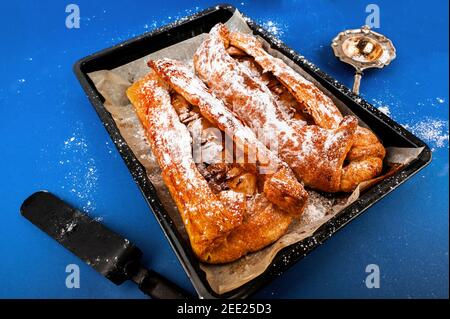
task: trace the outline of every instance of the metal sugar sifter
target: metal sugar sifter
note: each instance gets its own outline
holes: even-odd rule
[[[390,40],[384,36],[371,30],[369,26],[366,25],[358,29],[347,30],[339,33],[332,41],[331,45],[335,54],[340,60],[353,66],[356,70],[353,87],[353,93],[359,94],[360,83],[364,70],[370,68],[382,68],[390,63],[396,56],[396,52],[395,48]]]

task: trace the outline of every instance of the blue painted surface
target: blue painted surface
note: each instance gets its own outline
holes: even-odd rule
[[[214,1],[196,1],[195,6],[185,1],[142,1],[139,5],[76,0],[81,12],[81,28],[69,30],[65,26],[65,3],[52,1],[10,1],[2,4],[0,26],[2,41],[0,72],[1,141],[0,146],[0,195],[2,206],[0,217],[0,297],[67,298],[143,298],[141,294],[131,283],[118,287],[114,286],[19,216],[20,203],[31,193],[40,189],[47,189],[88,212],[133,241],[144,251],[146,263],[189,290],[194,290],[106,132],[71,71],[72,65],[79,58],[214,4]],[[366,72],[362,84],[363,96],[377,106],[388,106],[394,119],[408,126],[426,140],[434,150],[432,163],[426,168],[257,294],[263,298],[371,297],[448,297],[448,117],[448,1],[385,1],[377,0],[381,13],[381,31],[392,39],[397,49],[397,59],[388,68]],[[369,1],[244,1],[230,1],[250,17],[272,28],[283,41],[343,83],[352,84],[352,70],[335,59],[329,46],[331,39],[341,30],[362,26],[367,15],[365,8]],[[381,271],[381,289],[367,289],[364,283],[366,264],[378,264]],[[81,288],[68,290],[65,285],[65,266],[71,263],[80,264]]]

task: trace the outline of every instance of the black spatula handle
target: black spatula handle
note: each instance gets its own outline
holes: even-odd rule
[[[137,283],[140,290],[154,299],[192,299],[193,297],[187,292],[175,284],[156,272],[152,270],[146,269],[141,267],[136,275],[132,277],[132,280]]]

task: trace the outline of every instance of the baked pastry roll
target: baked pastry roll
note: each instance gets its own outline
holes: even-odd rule
[[[192,158],[191,151],[191,138],[188,130],[179,120],[178,116],[171,104],[171,99],[167,87],[152,74],[142,80],[137,82],[127,90],[127,95],[133,104],[147,134],[149,142],[161,168],[163,179],[179,209],[194,251],[200,259],[205,259],[210,251],[224,242],[228,233],[242,223],[243,215],[241,211],[228,209],[217,195],[210,190],[206,181],[198,170]]]
[[[259,140],[272,150],[293,169],[299,180],[303,181],[308,186],[320,190],[330,192],[340,191],[342,169],[346,155],[353,143],[353,139],[357,124],[357,118],[350,116],[345,117],[341,122],[338,128],[330,130],[314,125],[300,125],[290,120],[286,113],[281,110],[269,89],[262,83],[253,77],[248,69],[244,67],[231,57],[225,50],[225,46],[228,41],[228,31],[225,26],[219,24],[212,29],[208,37],[199,48],[194,57],[194,64],[196,72],[216,96],[223,100],[227,106],[231,110],[249,127],[257,134]],[[273,142],[276,141],[276,147],[270,147]]]
[[[154,73],[150,73],[143,79],[135,83],[127,90],[127,94],[134,107],[143,125],[154,154],[162,170],[162,176],[180,212],[194,252],[200,260],[210,263],[223,263],[233,261],[250,252],[256,251],[273,242],[283,235],[292,221],[302,213],[306,202],[307,194],[287,166],[275,157],[268,159],[265,163],[273,162],[275,169],[266,174],[260,172],[256,163],[247,163],[244,159],[229,162],[221,161],[207,165],[194,162],[192,151],[191,124],[200,125],[204,128],[215,125],[200,113],[198,106],[204,100],[213,101],[214,97],[202,91],[197,102],[192,98],[188,101]],[[246,142],[257,141],[252,132],[244,129],[241,133]],[[267,150],[261,149],[262,143],[255,150],[264,155]],[[188,81],[188,85],[196,85],[195,81]],[[178,75],[176,79],[183,79],[182,75]],[[242,129],[236,121],[237,129]],[[219,158],[224,159],[223,153]],[[197,79],[198,83],[204,84]]]
[[[235,32],[229,32],[230,54],[240,51],[239,56],[243,56],[242,51],[252,57],[254,62],[260,66],[263,73],[272,75],[290,92],[297,102],[292,104],[298,111],[311,117],[310,123],[316,124],[321,127],[330,129],[337,128],[342,120],[342,115],[332,100],[312,83],[296,72],[282,60],[274,57],[264,50],[261,43],[252,35]],[[385,156],[385,149],[373,132],[366,128],[358,126],[352,147],[346,157],[347,164],[343,168],[341,182],[341,190],[346,191],[351,191],[362,181],[372,179],[381,173],[383,160]]]
[[[289,67],[281,60],[273,57],[264,51],[259,43],[253,36],[236,33],[229,33],[224,25],[219,24],[214,27],[194,56],[194,64],[197,74],[209,87],[215,95],[224,100],[227,106],[248,126],[258,133],[258,138],[267,145],[271,141],[278,139],[277,154],[288,163],[300,180],[310,187],[327,192],[352,191],[360,182],[373,178],[381,172],[384,149],[375,136],[370,131],[358,127],[356,118],[351,116],[343,117],[331,100],[316,87]],[[289,112],[290,106],[280,102],[290,98],[277,99],[271,91],[247,64],[240,63],[227,53],[227,47],[231,54],[243,57],[242,51],[249,54],[264,71],[271,72],[288,91],[297,103],[292,104],[292,97],[288,102],[302,112]],[[375,137],[375,153],[370,156],[356,158],[348,155],[353,145],[359,145],[349,154],[360,155],[374,145],[361,141],[362,137],[368,138],[370,133],[371,143]],[[230,42],[237,49],[231,49]],[[356,138],[360,139],[357,143]]]
[[[288,211],[298,212],[298,206],[303,206],[306,196],[304,189],[298,183],[290,168],[262,144],[250,129],[242,124],[225,106],[222,101],[210,94],[206,86],[194,74],[189,68],[178,61],[167,59],[160,59],[162,60],[149,61],[149,65],[162,79],[168,83],[181,95],[190,103],[198,107],[202,115],[233,139],[237,146],[257,162],[258,167],[264,171],[263,177],[264,181],[264,192],[268,198],[279,206]]]

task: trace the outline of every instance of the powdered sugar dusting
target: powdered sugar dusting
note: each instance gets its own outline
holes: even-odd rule
[[[330,212],[332,208],[334,203],[334,199],[330,199],[323,196],[313,191],[308,191],[308,198],[306,207],[301,217],[301,221],[306,224],[313,223],[322,219]]]
[[[387,115],[388,117],[391,113],[390,110],[388,106],[382,106],[378,107],[378,110]]]
[[[166,80],[172,84],[178,92],[184,96],[190,102],[195,105],[198,105],[201,111],[204,115],[208,114],[217,121],[217,125],[227,133],[231,137],[235,138],[238,144],[245,145],[256,148],[260,157],[265,159],[274,164],[280,164],[279,159],[266,149],[258,140],[254,133],[247,127],[242,124],[226,107],[223,102],[208,92],[207,86],[195,76],[193,72],[184,65],[176,61],[168,59],[153,61],[153,67],[157,69],[160,74],[164,74]]]
[[[410,131],[431,146],[432,151],[442,148],[448,147],[449,141],[449,127],[448,120],[444,120],[436,118],[426,117],[421,120],[414,119],[402,125],[405,129]],[[392,109],[380,99],[372,99],[372,102],[378,110],[394,118],[399,117],[400,113],[399,110],[401,106],[400,102],[389,103],[396,107]],[[417,107],[422,108],[427,108],[431,107],[435,108],[440,107],[446,103],[446,99],[439,97],[427,98],[417,103]],[[408,115],[417,116],[418,111],[414,110],[409,112]],[[392,94],[386,94],[389,99],[396,97]],[[391,110],[397,111],[395,113]]]
[[[288,125],[281,111],[277,108],[275,99],[268,88],[257,79],[252,77],[251,73],[245,65],[239,63],[232,58],[226,53],[225,48],[220,37],[220,26],[216,27],[211,31],[209,39],[201,45],[196,54],[197,59],[196,63],[196,69],[200,77],[209,85],[212,90],[220,99],[224,100],[227,105],[232,111],[237,113],[241,120],[255,132],[260,133],[259,139],[267,145],[269,141],[275,141],[279,139],[289,140],[295,144],[297,141],[291,137],[295,135],[293,128]],[[236,96],[245,97],[245,99],[237,99]]]
[[[141,118],[147,131],[151,147],[165,176],[165,181],[168,185],[171,193],[180,209],[183,221],[192,241],[208,241],[212,242],[234,227],[240,221],[234,213],[226,209],[210,189],[207,183],[198,170],[194,162],[191,151],[192,139],[187,127],[180,122],[178,115],[172,105],[168,88],[155,78],[153,73],[137,86],[139,97],[133,101],[137,110],[145,107],[147,114],[146,118]]]
[[[235,33],[231,33],[230,38],[231,44],[244,51],[255,59],[256,62],[263,68],[264,72],[270,72],[284,84],[294,96],[308,111],[319,126],[327,128],[336,128],[342,120],[341,114],[331,99],[310,82],[286,64],[283,60],[274,57],[264,50],[256,38],[250,35]]]
[[[58,161],[59,165],[70,165],[70,168],[64,176],[64,185],[61,186],[62,189],[67,189],[82,201],[82,211],[89,212],[95,210],[94,197],[98,182],[98,172],[95,159],[91,157],[88,157],[89,151],[89,146],[85,138],[81,132],[81,128],[77,128],[74,133],[66,138],[62,143],[60,160]]]
[[[211,31],[208,38],[202,43],[195,55],[194,62],[197,73],[219,99],[223,100],[227,108],[234,112],[238,118],[256,134],[258,139],[290,166],[304,182],[320,180],[321,176],[330,176],[320,185],[325,189],[335,189],[339,183],[339,170],[342,163],[340,155],[350,141],[349,136],[352,123],[348,122],[347,127],[343,127],[337,131],[320,129],[316,126],[309,126],[297,127],[289,123],[287,115],[280,110],[270,90],[261,80],[253,77],[247,67],[234,59],[226,52],[223,40],[223,36],[227,34],[227,29],[222,25],[216,25]],[[309,107],[319,113],[318,118],[327,118],[327,125],[337,129],[343,117],[332,101],[310,82],[300,76],[281,60],[273,57],[264,51],[261,46],[254,37],[238,33],[232,33],[229,37],[232,44],[254,57],[256,62],[264,69],[272,72],[276,76],[283,76],[283,83],[290,82],[292,91],[306,91],[308,98],[305,103],[316,103]],[[310,163],[314,163],[319,169],[311,169]],[[276,149],[271,144],[276,141]]]
[[[268,20],[266,21],[260,21],[260,24],[261,22],[263,28],[265,29],[274,36],[278,37],[282,37],[288,30],[288,26],[279,22],[272,20]]]
[[[438,97],[437,96],[436,101],[440,104],[441,104],[445,103],[445,99]]]
[[[433,151],[437,148],[441,148],[448,147],[449,137],[449,125],[448,121],[437,119],[427,118],[415,124],[408,124],[404,125],[405,128],[411,130],[413,133],[426,142],[429,143]]]

